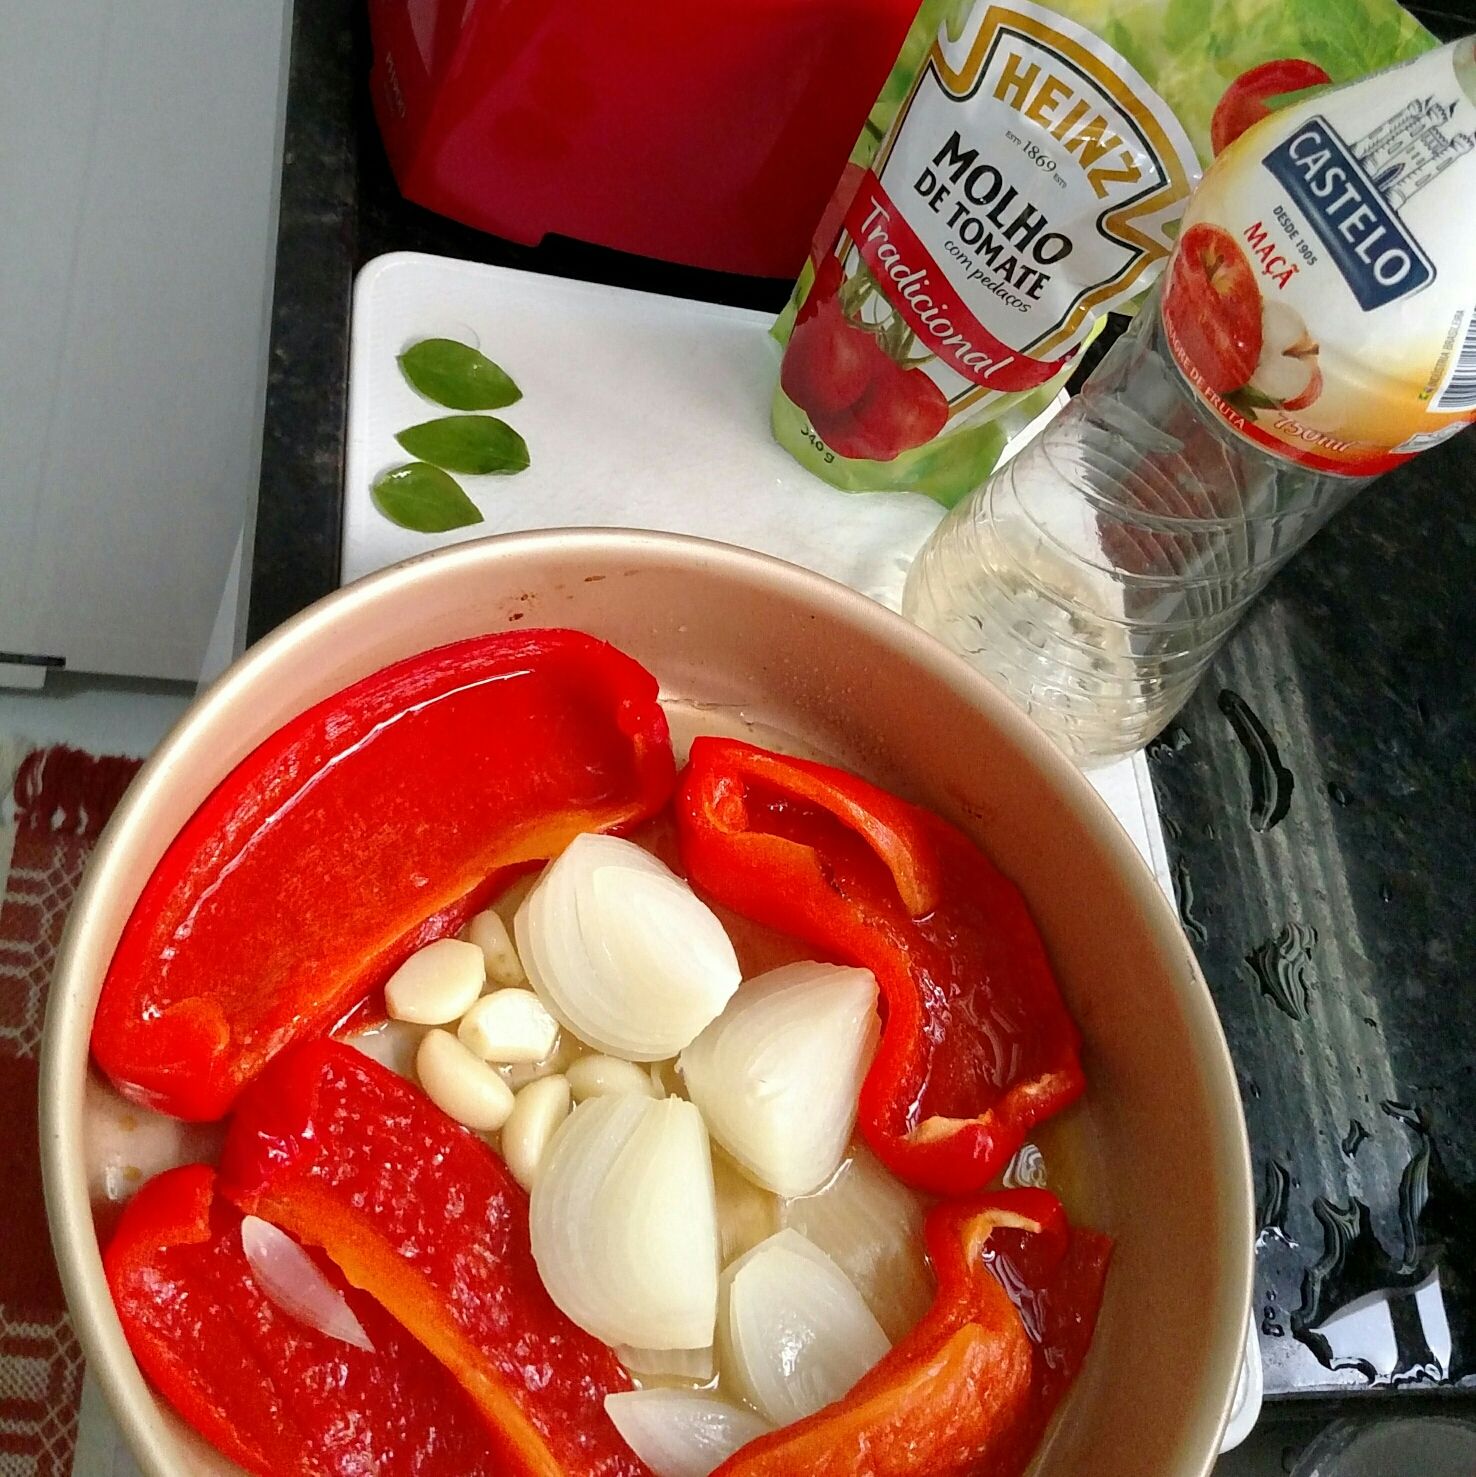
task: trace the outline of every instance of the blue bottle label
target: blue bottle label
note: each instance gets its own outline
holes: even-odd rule
[[[1406,107],[1361,139],[1356,154],[1323,117],[1313,116],[1264,158],[1263,164],[1297,202],[1364,312],[1382,307],[1419,291],[1435,277],[1435,267],[1389,203],[1409,184],[1408,162],[1394,157],[1372,178],[1359,159],[1375,161],[1386,156],[1384,144],[1390,135],[1396,137],[1411,110]]]

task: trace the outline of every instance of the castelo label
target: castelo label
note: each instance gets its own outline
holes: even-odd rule
[[[1168,341],[1180,369],[1229,427],[1252,442],[1314,470],[1357,476],[1378,475],[1449,437],[1476,418],[1476,251],[1472,251],[1470,203],[1476,196],[1476,38],[1467,38],[1357,83],[1307,98],[1255,125],[1215,161],[1189,204],[1165,285],[1162,310]]]

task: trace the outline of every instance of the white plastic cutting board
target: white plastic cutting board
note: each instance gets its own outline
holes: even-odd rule
[[[771,319],[765,314],[422,255],[393,253],[367,264],[358,278],[353,317],[343,568],[345,580],[440,545],[499,532],[568,525],[653,528],[712,537],[794,560],[880,597],[899,592],[907,564],[942,512],[931,500],[911,494],[851,495],[836,491],[804,471],[768,435],[768,405],[777,373],[778,350],[766,334]],[[439,412],[405,383],[395,359],[409,344],[428,336],[454,337],[481,349],[517,380],[524,398],[499,414],[525,436],[532,466],[514,477],[458,477],[485,515],[486,523],[444,535],[420,535],[392,526],[370,503],[369,484],[384,468],[409,459],[393,440],[396,432]]]

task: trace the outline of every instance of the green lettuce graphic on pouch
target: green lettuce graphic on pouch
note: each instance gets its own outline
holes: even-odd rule
[[[1009,0],[925,0],[819,227],[812,255],[774,332],[787,349],[772,413],[775,437],[810,470],[843,490],[915,489],[950,507],[990,474],[1007,439],[1048,406],[1103,323],[1106,307],[1129,312],[1158,271],[1198,167],[1274,108],[1316,89],[1347,82],[1431,49],[1437,41],[1392,0]],[[1121,122],[1143,118],[1145,146],[1110,175],[1086,167],[1130,135]],[[1133,217],[1161,166],[1157,216]],[[1118,201],[1103,183],[1138,169],[1145,175]],[[1070,79],[1090,74],[1096,81],[1074,97]],[[1001,298],[1018,312],[1001,327]],[[928,67],[936,40],[948,61]]]

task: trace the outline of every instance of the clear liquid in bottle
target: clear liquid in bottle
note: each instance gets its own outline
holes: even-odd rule
[[[1218,646],[1272,573],[1367,482],[1476,420],[1476,263],[1461,222],[1476,191],[1476,39],[1468,38],[1365,81],[1296,104],[1253,128],[1217,160],[1194,195],[1164,281],[1068,408],[944,520],[912,567],[903,611],[992,678],[1081,764],[1104,762],[1135,750],[1161,730],[1187,698]]]

